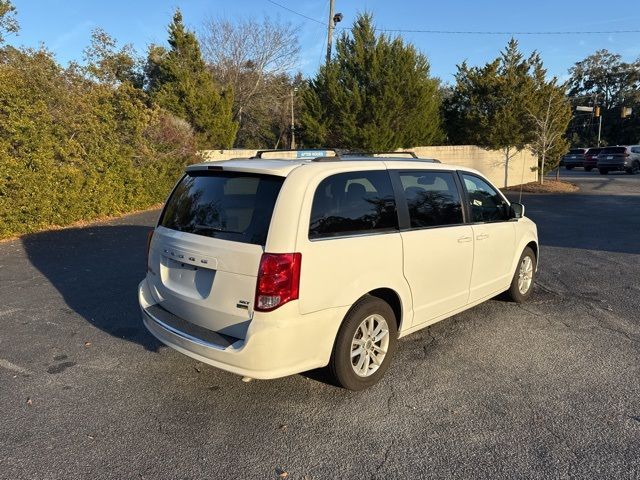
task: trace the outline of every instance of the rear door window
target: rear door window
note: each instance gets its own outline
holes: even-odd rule
[[[395,199],[388,171],[382,171],[365,171],[344,173],[333,175],[325,179],[318,185],[313,200],[309,230],[309,239],[315,239],[342,236],[389,232],[398,229],[398,222]]]
[[[399,176],[407,203],[411,228],[421,228],[460,224],[463,223],[462,205],[458,189],[453,174],[449,172],[407,171],[399,171]]]
[[[283,177],[237,172],[203,172],[188,172],[177,185],[168,201],[162,214],[159,224],[164,227],[179,231],[228,240],[261,245],[265,244],[274,206],[284,179]]]

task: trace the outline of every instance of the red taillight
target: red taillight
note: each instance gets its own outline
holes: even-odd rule
[[[265,312],[273,310],[286,303],[292,300],[298,299],[301,261],[301,253],[294,253],[278,254],[264,253],[261,258],[257,280],[254,308],[255,311]]]

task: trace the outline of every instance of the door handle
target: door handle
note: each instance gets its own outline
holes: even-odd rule
[[[458,238],[458,240],[459,243],[465,243],[473,241],[471,240],[473,239],[469,236],[465,236]]]
[[[476,238],[478,240],[483,240],[488,238],[489,236],[488,234],[484,233],[477,235]]]

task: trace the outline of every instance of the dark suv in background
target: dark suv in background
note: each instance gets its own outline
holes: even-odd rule
[[[611,171],[624,171],[629,174],[634,174],[640,172],[640,145],[633,145],[629,146],[612,146],[603,148],[597,158],[597,165],[599,172],[603,175],[607,174]]]
[[[597,158],[599,154],[602,150],[599,146],[594,148],[589,148],[584,156],[584,160],[583,164],[584,170],[588,172],[594,170],[592,169],[597,168]]]
[[[562,157],[562,162],[566,169],[569,170],[573,169],[575,167],[584,167],[585,154],[588,150],[585,148],[574,148],[570,149],[568,153]]]

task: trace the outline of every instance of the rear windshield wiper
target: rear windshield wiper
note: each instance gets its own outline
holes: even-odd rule
[[[194,233],[196,231],[217,232],[228,233],[241,234],[242,232],[230,230],[217,226],[203,225],[197,224],[199,225],[194,225],[193,229]]]

